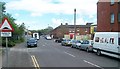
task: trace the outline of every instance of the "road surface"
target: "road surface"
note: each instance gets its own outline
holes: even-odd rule
[[[54,40],[47,40],[42,37],[41,37],[39,41],[38,42],[38,47],[28,48],[26,47],[26,43],[23,43],[19,44],[16,46],[12,48],[9,48],[9,54],[8,61],[6,61],[6,56],[4,52],[3,60],[2,58],[3,62],[3,66],[2,64],[3,67],[7,67],[7,66],[12,68],[16,67],[17,68],[31,69],[29,68],[37,69],[41,69],[46,68],[51,69],[49,68],[54,69],[55,69],[63,67],[70,69],[72,68],[74,69],[78,69],[76,68],[80,69],[80,68],[84,69],[85,68],[94,69],[98,68],[96,69],[119,69],[117,68],[120,64],[119,60],[111,57],[105,56],[98,56],[94,53],[88,53],[85,51],[79,50],[74,48],[63,46],[62,47],[60,43],[55,43]]]

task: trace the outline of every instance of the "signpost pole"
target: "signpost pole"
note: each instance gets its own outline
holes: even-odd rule
[[[4,18],[1,25],[0,26],[1,31],[2,29],[1,36],[2,37],[6,37],[6,63],[6,67],[9,67],[9,62],[8,57],[9,57],[8,44],[8,38],[7,37],[11,37],[12,36],[11,32],[15,31],[14,30],[12,27],[12,26],[8,20],[8,18]]]
[[[9,63],[8,62],[8,38],[6,36],[6,64],[7,68]]]

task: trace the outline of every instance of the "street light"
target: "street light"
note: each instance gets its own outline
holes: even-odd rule
[[[74,10],[74,40],[76,40],[76,7]]]

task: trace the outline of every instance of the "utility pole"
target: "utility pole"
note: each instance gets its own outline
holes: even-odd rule
[[[76,7],[74,10],[74,40],[76,40]]]

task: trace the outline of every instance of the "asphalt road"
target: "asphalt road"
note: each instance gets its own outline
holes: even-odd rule
[[[6,67],[7,67],[8,64],[8,67],[15,67],[19,68],[21,67],[28,68],[28,67],[30,68],[39,67],[35,69],[46,68],[54,67],[51,69],[55,68],[66,67],[70,69],[71,68],[75,69],[76,68],[90,68],[94,69],[92,68],[104,69],[108,68],[108,69],[112,68],[110,69],[117,69],[116,66],[117,68],[120,64],[120,61],[117,59],[110,57],[102,55],[104,56],[98,56],[94,53],[88,53],[85,51],[79,50],[74,48],[63,46],[62,47],[60,43],[55,43],[54,40],[47,40],[42,37],[41,38],[38,42],[38,47],[28,48],[26,47],[26,43],[19,44],[13,48],[9,48],[8,62],[7,63],[6,59],[7,61],[6,56],[4,53],[3,60],[3,65],[1,66]]]

